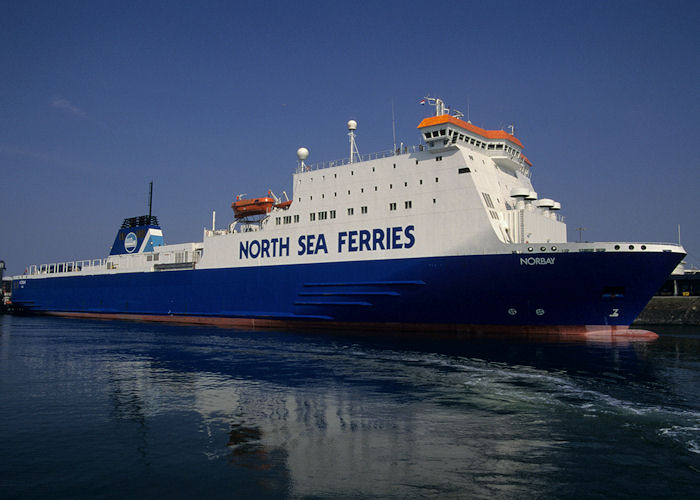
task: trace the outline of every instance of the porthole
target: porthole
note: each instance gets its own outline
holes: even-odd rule
[[[552,246],[551,249],[553,251],[557,251],[557,247],[556,246]]]
[[[546,248],[547,247],[544,246],[540,247],[540,250],[544,252],[545,250],[546,252]]]
[[[533,247],[529,247],[526,249],[530,252],[534,251],[533,250]]]
[[[646,245],[642,245],[641,248],[642,250],[646,250],[647,246],[646,248]]]
[[[620,249],[620,245],[615,245],[614,248],[615,250],[619,250]]]
[[[513,308],[509,308],[507,312],[508,312],[509,315],[513,316],[517,314],[517,309]]]
[[[634,250],[634,245],[629,245],[629,250]]]

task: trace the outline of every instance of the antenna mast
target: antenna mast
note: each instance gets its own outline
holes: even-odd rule
[[[349,163],[354,163],[354,158],[356,154],[358,161],[362,159],[361,158],[356,144],[355,137],[355,131],[357,127],[357,122],[354,120],[348,120],[347,125],[349,131],[348,135],[350,139],[350,158]]]
[[[396,141],[395,120],[394,105],[394,101],[393,97],[391,101],[392,105],[392,123],[393,139],[393,143],[394,153],[395,155],[397,150],[396,147]]]
[[[148,210],[149,222],[152,215],[152,203],[153,185],[153,181],[151,181],[149,185],[149,193],[148,206]]]
[[[457,110],[451,110],[451,108],[447,107],[442,99],[425,96],[424,100],[428,102],[428,104],[435,107],[435,116],[439,116],[452,113],[451,117],[452,116],[456,118],[461,118],[465,115],[463,113]]]

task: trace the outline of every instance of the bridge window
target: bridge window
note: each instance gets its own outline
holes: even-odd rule
[[[368,207],[366,206],[362,206],[361,208],[361,212],[362,214],[366,214],[368,211]]]
[[[348,208],[347,211],[349,216],[352,216],[354,213],[354,208]]]
[[[405,209],[411,209],[412,207],[412,201],[405,201]]]
[[[389,210],[392,211],[396,210],[396,203],[390,203],[389,206]]]

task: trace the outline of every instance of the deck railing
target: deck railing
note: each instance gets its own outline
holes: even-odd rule
[[[59,273],[68,273],[77,272],[100,269],[105,267],[107,259],[92,259],[90,260],[80,260],[38,265],[30,265],[25,271],[26,275],[50,274]]]
[[[395,150],[387,150],[373,153],[357,155],[353,160],[352,163],[356,163],[406,154],[408,154],[423,150],[424,146],[422,145],[401,146]],[[350,157],[332,161],[321,162],[313,164],[298,164],[297,173],[324,169],[339,166],[351,164]]]
[[[29,266],[25,271],[25,275],[32,275],[80,273],[93,273],[98,271],[115,270],[120,268],[125,269],[147,268],[152,264],[173,263],[189,263],[196,264],[201,258],[201,249],[191,248],[160,252],[150,252],[134,254],[123,254],[101,259],[81,260]]]

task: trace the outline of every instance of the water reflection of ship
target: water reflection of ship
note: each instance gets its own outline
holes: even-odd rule
[[[156,347],[130,362],[122,360],[111,367],[112,399],[118,418],[133,421],[140,430],[139,450],[147,461],[157,418],[175,411],[193,414],[179,434],[195,427],[197,439],[204,439],[208,458],[227,462],[236,469],[245,470],[260,491],[288,491],[297,496],[347,494],[349,486],[357,494],[392,495],[385,479],[391,477],[405,485],[423,482],[427,484],[450,475],[435,469],[453,460],[484,465],[495,449],[508,458],[503,475],[536,474],[531,456],[546,457],[547,464],[557,463],[546,438],[540,434],[524,441],[520,432],[509,424],[510,409],[521,407],[530,412],[532,403],[520,395],[519,378],[535,370],[537,383],[552,373],[551,390],[559,386],[558,372],[625,373],[626,378],[653,378],[644,361],[644,343],[602,348],[593,345],[502,340],[487,338],[467,342],[413,339],[397,352],[393,339],[336,336],[319,352],[317,336],[256,334],[254,341],[241,332],[231,344],[230,334],[204,328],[199,334],[206,334],[209,342],[196,350],[176,351]],[[469,426],[476,432],[468,447],[455,437],[432,427],[431,422],[449,422],[455,405],[477,406]],[[477,384],[493,384],[507,391],[490,396]],[[447,482],[437,492],[453,492]],[[266,356],[272,351],[285,356]],[[277,343],[283,336],[284,346]]]

